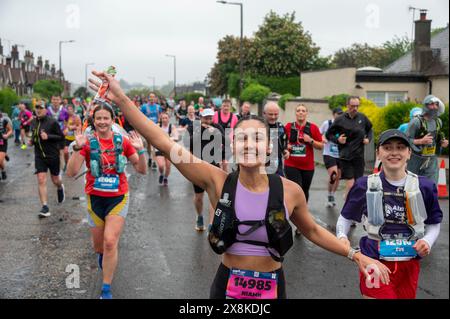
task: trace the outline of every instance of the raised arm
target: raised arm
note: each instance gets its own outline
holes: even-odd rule
[[[129,98],[125,94],[121,88],[118,81],[111,76],[103,72],[94,72],[92,73],[103,81],[107,81],[110,87],[107,98],[111,100],[118,105],[125,116],[130,123],[149,143],[162,152],[166,154],[170,160],[187,179],[196,185],[204,189],[208,190],[208,193],[214,189],[216,184],[216,177],[224,180],[224,176],[219,175],[227,174],[216,167],[205,162],[195,157],[188,151],[168,137],[166,133],[158,126],[151,121],[141,112],[137,109]],[[90,88],[97,92],[101,83],[90,78]]]

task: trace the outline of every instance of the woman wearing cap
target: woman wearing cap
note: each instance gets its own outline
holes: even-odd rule
[[[155,149],[155,155],[156,161],[160,175],[159,178],[159,185],[168,186],[168,178],[170,174],[171,170],[171,162],[165,157],[164,153],[157,149]],[[163,131],[167,134],[172,141],[178,141],[178,131],[175,125],[171,124],[169,116],[166,112],[162,112],[160,116],[160,123],[159,125]]]
[[[439,206],[436,187],[432,181],[424,177],[416,175],[405,170],[406,164],[411,156],[411,147],[407,136],[399,130],[388,130],[381,134],[377,148],[376,153],[383,166],[382,172],[358,179],[350,191],[337,223],[337,236],[350,247],[350,243],[347,237],[352,221],[363,223],[367,236],[362,237],[360,241],[361,254],[381,261],[391,272],[389,284],[381,283],[375,275],[372,281],[367,279],[360,273],[360,289],[364,298],[388,299],[412,299],[416,297],[420,265],[420,259],[430,254],[431,248],[438,237],[443,214]]]
[[[304,194],[297,184],[276,175],[266,175],[265,163],[270,150],[270,136],[267,123],[261,118],[253,116],[241,120],[235,127],[232,147],[239,167],[237,173],[229,174],[234,178],[238,177],[235,206],[236,217],[243,222],[261,220],[266,214],[270,191],[269,180],[276,181],[277,188],[282,187],[282,197],[280,201],[284,208],[277,212],[277,220],[290,219],[302,232],[310,240],[321,247],[340,255],[345,256],[355,261],[363,273],[369,264],[375,263],[379,268],[384,281],[388,282],[389,270],[384,265],[351,249],[322,227],[316,224],[308,211]],[[118,105],[132,124],[147,140],[170,158],[179,171],[191,182],[207,191],[212,206],[216,208],[220,204],[228,202],[221,189],[229,179],[228,174],[215,166],[202,161],[168,137],[165,131],[145,118],[146,117],[134,108],[132,103],[123,92],[117,80],[104,73],[93,72],[100,79],[109,83],[110,89],[107,97]],[[231,294],[244,292],[243,282],[250,282],[250,276],[261,276],[262,288],[258,285],[258,290],[262,289],[271,296],[266,298],[286,298],[284,277],[281,263],[273,258],[268,248],[247,243],[237,242],[226,250],[210,292],[210,298],[224,298]],[[268,234],[262,226],[244,238],[268,242]],[[99,88],[100,82],[90,79],[90,87],[95,90]],[[248,226],[238,226],[242,234],[249,231]],[[273,279],[274,283],[267,284],[267,276]],[[236,276],[229,280],[231,272]],[[253,298],[264,298],[253,294]]]

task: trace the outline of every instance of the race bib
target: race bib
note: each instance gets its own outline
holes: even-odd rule
[[[298,157],[306,157],[306,145],[304,144],[296,144],[298,145],[293,145],[292,148],[291,156]]]
[[[227,286],[226,295],[227,299],[278,299],[277,291],[278,275],[275,273],[264,273],[244,270],[232,269],[229,278]]]
[[[119,180],[119,175],[103,175],[101,176],[96,178],[94,184],[94,190],[104,192],[118,192],[120,178]]]
[[[436,146],[434,145],[432,146],[424,146],[422,150],[422,155],[425,156],[434,156],[436,153]]]
[[[338,145],[337,145],[333,143],[334,144],[330,144],[330,153],[332,157],[338,158],[339,156],[339,152]]]
[[[384,240],[379,242],[379,249],[380,259],[388,261],[406,261],[414,258],[418,255],[416,251],[413,247],[416,241],[410,241],[402,239],[395,239],[391,240]]]

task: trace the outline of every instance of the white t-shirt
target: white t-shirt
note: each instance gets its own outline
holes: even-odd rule
[[[330,156],[335,158],[339,158],[339,152],[338,145],[330,141],[328,141],[324,146],[323,151],[323,155],[325,155]],[[328,130],[330,126],[330,121],[333,122],[332,120],[328,120],[323,122],[319,130],[322,135],[325,135]]]

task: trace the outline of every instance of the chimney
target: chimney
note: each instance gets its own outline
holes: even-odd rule
[[[430,46],[431,42],[431,26],[432,20],[427,20],[427,10],[420,10],[420,20],[415,21],[415,38],[414,43],[412,67],[412,71],[417,72],[423,72],[429,67],[431,63],[433,58],[433,54]]]
[[[12,48],[11,52],[11,56],[13,60],[14,61],[18,61],[19,59],[19,54],[18,47],[17,45],[13,45]]]
[[[49,71],[50,69],[49,60],[45,60],[45,62],[44,67],[45,71]]]
[[[56,72],[56,69],[54,64],[52,64],[51,69],[51,74],[54,76]]]
[[[25,66],[26,66],[25,62],[21,62],[21,68],[24,73],[25,71]]]

